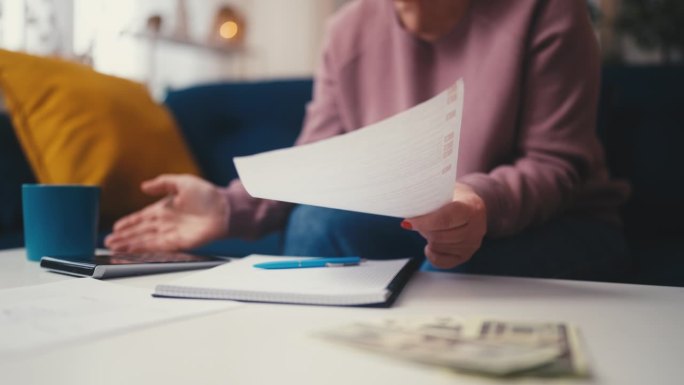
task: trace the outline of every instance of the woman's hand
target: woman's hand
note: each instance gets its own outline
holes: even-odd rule
[[[114,226],[114,232],[106,238],[105,245],[113,251],[125,252],[172,251],[192,248],[219,238],[225,234],[227,225],[228,204],[216,186],[195,176],[187,175],[164,175],[142,183],[142,190],[149,195],[167,196],[159,201],[137,212],[120,219]]]
[[[429,242],[425,248],[425,255],[434,267],[446,269],[455,267],[469,260],[479,248],[486,231],[486,208],[484,202],[469,186],[457,183],[452,202],[431,213],[417,217],[406,219],[401,224],[404,229],[417,231]]]

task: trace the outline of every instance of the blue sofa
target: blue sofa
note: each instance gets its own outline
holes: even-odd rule
[[[231,158],[293,145],[300,131],[305,112],[305,106],[312,96],[312,83],[310,79],[250,83],[235,83],[207,85],[169,92],[165,101],[182,129],[185,138],[205,178],[217,185],[226,185],[238,176]],[[199,249],[204,252],[237,256],[242,256],[252,253],[279,254],[282,238],[281,233],[274,233],[256,241],[246,241],[231,239],[216,242]]]
[[[605,68],[599,119],[599,133],[607,150],[608,161],[615,175],[631,180],[634,190],[633,199],[624,207],[625,228],[635,260],[635,273],[630,282],[684,286],[684,238],[680,221],[684,216],[684,152],[678,150],[684,140],[684,111],[675,101],[682,100],[683,68],[625,68]],[[245,155],[292,145],[298,135],[304,115],[306,102],[311,98],[311,79],[266,82],[213,84],[171,91],[165,101],[182,129],[183,134],[205,177],[215,184],[224,185],[236,176],[232,156]],[[20,150],[7,116],[0,117],[0,248],[22,246],[20,214],[20,184],[33,182],[34,178]],[[216,242],[200,249],[207,252],[238,256],[253,253],[279,253],[283,235],[275,233],[256,241],[228,240]]]
[[[634,281],[639,283],[684,286],[684,190],[684,152],[681,147],[684,142],[684,66],[658,67],[604,67],[598,125],[599,134],[606,150],[608,164],[613,175],[629,180],[632,186],[632,195],[629,202],[623,207],[622,214],[627,238],[635,263]]]
[[[168,92],[165,102],[182,129],[183,135],[205,178],[218,185],[225,185],[238,176],[232,161],[233,156],[246,155],[293,145],[301,127],[305,111],[305,104],[311,99],[312,83],[310,79],[263,82],[206,85]],[[35,178],[22,152],[7,115],[0,113],[0,202],[0,249],[23,246],[21,214],[21,183],[35,183]],[[275,254],[279,252],[282,238],[280,233],[275,233],[255,241],[233,239],[216,242],[199,249],[203,252],[239,256],[255,253]],[[108,229],[103,229],[100,244]]]

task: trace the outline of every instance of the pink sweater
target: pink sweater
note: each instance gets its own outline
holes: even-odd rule
[[[390,0],[359,0],[345,7],[330,22],[321,65],[315,80],[314,93],[298,143],[308,143],[351,131],[398,113],[434,96],[460,78],[466,83],[457,177],[458,181],[471,186],[485,201],[488,217],[487,234],[492,237],[510,235],[562,213],[592,217],[618,223],[617,206],[627,198],[628,186],[609,180],[603,152],[595,133],[595,127],[599,82],[599,54],[584,0],[473,0],[466,15],[453,30],[434,43],[421,41],[403,29]],[[224,191],[229,203],[228,236],[251,238],[284,227],[291,204],[255,199],[249,196],[237,179]]]

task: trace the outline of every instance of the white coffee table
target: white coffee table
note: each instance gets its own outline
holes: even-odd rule
[[[252,304],[219,313],[166,324],[81,343],[74,343],[46,352],[38,352],[31,358],[11,358],[0,363],[0,384],[343,384],[347,385],[370,384],[487,384],[508,382],[457,374],[444,370],[401,361],[332,344],[312,337],[312,332],[370,317],[446,314],[470,316],[484,315],[508,319],[565,321],[577,325],[582,332],[595,374],[592,380],[553,380],[552,383],[640,384],[683,384],[684,377],[684,288],[463,275],[418,272],[392,309],[339,308]],[[41,271],[38,264],[26,261],[23,249],[0,251],[0,288],[17,287],[72,278]],[[169,281],[189,273],[171,274],[112,280],[118,284],[152,289],[155,284]],[[550,381],[524,379],[515,383],[546,383]]]

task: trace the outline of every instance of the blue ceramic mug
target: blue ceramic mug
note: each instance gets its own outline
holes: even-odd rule
[[[23,184],[22,189],[22,196],[24,231],[25,243],[28,259],[32,261],[39,261],[44,256],[52,256],[70,259],[82,259],[93,255],[95,251],[99,214],[100,188],[96,186],[74,185]]]

